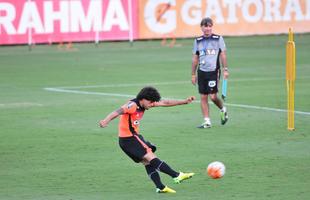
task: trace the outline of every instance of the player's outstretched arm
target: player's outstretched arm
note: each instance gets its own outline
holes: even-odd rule
[[[101,128],[105,128],[109,123],[111,121],[120,115],[123,114],[123,109],[121,108],[117,110],[112,112],[108,115],[107,115],[105,119],[101,120],[100,119],[99,125]]]
[[[174,106],[188,104],[195,100],[195,97],[193,96],[191,96],[189,97],[184,100],[173,100],[165,99],[158,102],[154,102],[154,107],[161,107],[159,106],[165,107]]]

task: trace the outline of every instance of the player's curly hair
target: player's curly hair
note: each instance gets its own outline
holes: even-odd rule
[[[145,99],[153,102],[157,102],[160,101],[161,97],[159,92],[158,92],[156,88],[149,86],[142,88],[141,90],[136,97],[139,100]]]

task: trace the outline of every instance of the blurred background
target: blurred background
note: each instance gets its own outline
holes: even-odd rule
[[[225,0],[52,0],[0,0],[0,45],[48,43],[92,41],[97,43],[101,41],[133,40],[164,38],[187,38],[201,35],[199,26],[202,18],[207,17],[213,18],[215,23],[214,28],[219,35],[230,36],[259,35],[287,33],[289,26],[293,29],[294,33],[303,33],[310,32],[310,4],[308,0],[235,0],[231,1]]]

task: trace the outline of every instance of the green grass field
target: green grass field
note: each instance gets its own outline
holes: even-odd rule
[[[177,191],[174,195],[156,194],[153,184],[148,178],[143,167],[134,163],[124,155],[118,146],[117,129],[118,120],[113,120],[105,130],[98,127],[98,121],[127,101],[145,85],[153,85],[159,89],[163,97],[178,99],[197,94],[197,88],[190,84],[190,75],[192,39],[178,40],[175,48],[162,47],[159,41],[138,41],[131,47],[127,42],[103,43],[96,47],[92,44],[75,44],[71,50],[58,50],[56,45],[49,46],[41,45],[36,46],[29,52],[26,46],[0,47],[0,200],[118,200],[129,199],[142,200],[163,199],[196,200],[214,199],[221,200],[234,199],[238,200],[267,199],[289,200],[310,198],[310,70],[309,66],[310,34],[295,35],[297,51],[297,72],[295,106],[296,111],[295,118],[296,131],[287,131],[285,64],[285,50],[286,36],[226,37],[226,42],[230,74],[227,103],[230,119],[226,126],[220,126],[219,111],[211,104],[211,118],[213,125],[212,129],[201,130],[194,127],[203,122],[198,101],[190,105],[168,108],[155,108],[147,111],[141,124],[141,133],[158,147],[157,155],[177,170],[196,172],[192,179],[176,186],[170,178],[162,173],[162,181]],[[227,170],[224,178],[217,180],[210,179],[205,172],[207,164],[216,160],[224,162]]]

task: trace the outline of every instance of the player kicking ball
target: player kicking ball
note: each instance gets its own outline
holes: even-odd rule
[[[187,179],[191,178],[195,173],[188,173],[178,172],[173,169],[166,163],[158,158],[154,153],[156,150],[156,146],[145,140],[139,132],[139,123],[142,118],[145,111],[153,107],[167,107],[187,104],[192,102],[196,97],[192,96],[184,100],[160,100],[161,97],[158,91],[153,87],[144,87],[135,98],[129,101],[118,109],[106,116],[106,118],[100,121],[100,127],[104,128],[108,125],[110,121],[120,116],[119,129],[119,144],[121,148],[134,162],[143,164],[149,177],[155,184],[157,193],[176,193],[176,191],[163,184],[160,178],[159,172],[162,172],[172,177],[174,182],[178,184]]]

